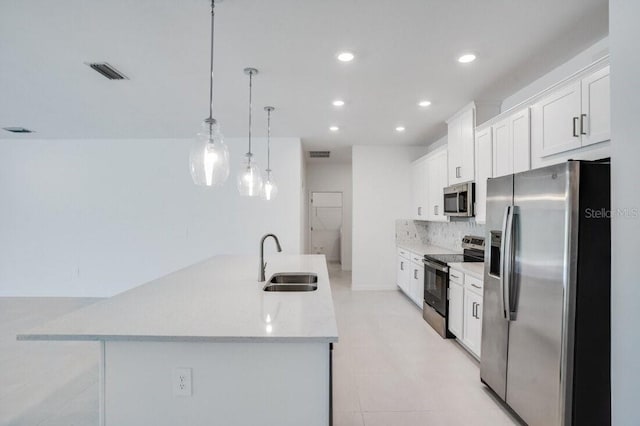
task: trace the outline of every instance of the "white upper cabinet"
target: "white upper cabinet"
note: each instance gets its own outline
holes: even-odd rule
[[[513,172],[518,173],[524,171],[530,170],[531,166],[530,133],[530,108],[526,108],[514,114],[509,118],[510,126],[510,133],[512,142],[513,160]]]
[[[448,126],[448,185],[470,181],[474,179],[474,140],[475,118],[475,107],[472,103],[471,105],[457,114],[447,122]]]
[[[513,173],[513,146],[510,133],[510,121],[508,117],[492,126],[493,140],[493,176],[497,177]]]
[[[582,146],[590,145],[605,141],[610,139],[610,68],[607,66],[582,80],[582,105],[581,126]]]
[[[447,185],[447,149],[444,148],[429,155],[427,159],[427,183],[428,187],[427,220],[432,221],[447,221],[448,217],[444,215],[443,208],[443,190]]]
[[[476,132],[475,150],[476,162],[475,170],[476,172],[475,180],[476,198],[475,212],[476,222],[481,223],[485,223],[486,219],[486,201],[487,179],[493,177],[492,166],[493,162],[492,129],[491,127],[487,127],[482,130]]]
[[[553,92],[532,106],[531,125],[533,164],[536,167],[565,161],[570,158],[577,159],[594,159],[608,156],[608,150],[585,149],[577,150],[610,140],[610,91],[609,66],[606,66]]]
[[[412,219],[417,220],[427,220],[428,189],[427,174],[427,162],[425,156],[413,162],[411,166],[411,183],[412,205]]]
[[[579,125],[581,110],[581,85],[579,81],[553,93],[540,101],[533,106],[533,120],[538,127],[538,138],[535,142],[539,145],[542,156],[547,156],[581,147]]]
[[[520,172],[525,171],[530,169],[530,122],[529,107],[517,112],[498,122],[492,126],[493,136],[493,176],[497,177]]]

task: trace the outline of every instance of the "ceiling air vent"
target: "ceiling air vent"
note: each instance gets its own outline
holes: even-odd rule
[[[23,127],[4,127],[3,129],[9,132],[16,133],[31,133],[34,131],[25,128]]]
[[[309,151],[309,157],[312,158],[329,158],[330,156],[330,151]]]
[[[126,76],[114,68],[109,64],[105,62],[99,63],[85,63],[90,67],[105,77],[111,80],[119,80],[128,79]]]

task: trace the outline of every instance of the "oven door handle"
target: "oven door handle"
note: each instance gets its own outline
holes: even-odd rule
[[[434,262],[428,261],[430,260],[423,259],[422,261],[426,268],[436,269],[435,270],[447,273],[449,268],[446,266],[441,265]]]

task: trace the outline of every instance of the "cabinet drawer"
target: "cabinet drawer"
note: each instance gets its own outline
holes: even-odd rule
[[[483,285],[483,281],[472,276],[467,274],[465,274],[464,281],[465,287],[472,291],[474,291],[479,294],[482,295]]]
[[[397,255],[404,258],[408,260],[410,260],[410,252],[407,250],[403,248],[399,248],[398,246],[397,251]]]
[[[449,280],[456,283],[460,284],[464,284],[464,274],[461,272],[454,269],[450,269],[449,272]]]

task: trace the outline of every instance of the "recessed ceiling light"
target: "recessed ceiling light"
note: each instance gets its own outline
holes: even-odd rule
[[[329,130],[333,132],[337,132],[339,129],[339,127],[337,126],[333,126],[329,127]]]
[[[403,126],[399,126],[394,129],[398,132],[403,132],[405,131],[405,127]]]
[[[477,57],[473,54],[464,54],[458,58],[458,62],[463,63],[468,63],[473,62],[476,58]]]
[[[333,106],[339,107],[344,106],[345,102],[342,100],[335,100],[332,102]]]
[[[427,100],[422,100],[424,101],[421,101],[417,104],[421,107],[427,107],[431,105],[431,102]]]
[[[353,60],[355,56],[354,55],[352,52],[344,51],[346,52],[341,52],[337,55],[337,59],[342,62],[349,62]]]

